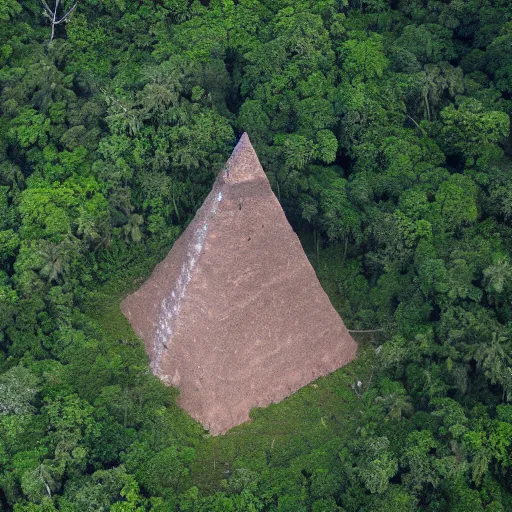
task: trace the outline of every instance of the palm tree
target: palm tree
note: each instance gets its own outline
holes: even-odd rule
[[[441,103],[444,94],[448,93],[448,97],[453,97],[457,94],[463,92],[462,77],[461,70],[446,63],[442,63],[438,65],[430,64],[425,65],[424,71],[421,73],[422,81],[421,94],[424,107],[424,117],[429,121],[435,117],[433,110],[434,107],[438,107]]]
[[[43,461],[30,475],[36,485],[37,486],[41,486],[44,490],[41,494],[47,494],[51,499],[52,495],[52,492],[57,488],[57,484],[51,471],[49,467]]]
[[[64,241],[57,245],[48,241],[38,252],[39,256],[42,257],[44,263],[40,270],[40,274],[47,279],[48,283],[59,282],[61,277],[66,274],[69,270],[70,249],[71,249],[69,241]]]
[[[486,290],[491,296],[498,297],[512,285],[512,265],[507,257],[500,257],[496,263],[490,266],[483,271],[485,287]]]
[[[412,399],[407,395],[403,393],[392,393],[382,397],[377,397],[375,400],[376,403],[380,403],[383,407],[387,414],[386,415],[388,419],[399,421],[401,420],[403,416],[409,416],[413,411]]]
[[[100,214],[94,211],[92,215],[84,208],[80,210],[80,214],[77,220],[77,233],[82,236],[82,240],[87,243],[88,247],[93,247],[93,251],[95,252],[102,246],[107,248],[110,244],[112,234],[111,231],[111,221],[110,212],[107,210]]]
[[[491,456],[488,450],[484,447],[477,452],[474,456],[470,464],[473,482],[478,486],[481,484],[483,477],[487,474],[489,465],[491,461]]]
[[[140,230],[140,226],[142,225],[143,221],[143,217],[138,214],[130,214],[128,218],[128,222],[124,226],[123,228],[127,242],[130,238],[133,242],[138,243],[142,238],[142,234]]]
[[[490,380],[491,384],[498,384],[502,386],[503,392],[503,402],[512,392],[512,348],[509,339],[503,336],[498,336],[495,331],[492,335],[491,343],[481,343],[477,348],[474,355],[479,367],[481,367],[486,377]]]

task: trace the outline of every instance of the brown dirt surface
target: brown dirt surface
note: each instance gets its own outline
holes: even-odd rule
[[[122,302],[121,308],[137,335],[144,341],[153,372],[167,384],[180,388],[179,404],[213,434],[220,434],[249,419],[250,409],[280,401],[308,383],[349,363],[356,356],[357,346],[331,304],[272,190],[248,137],[244,134],[195,217],[164,260],[154,270],[151,276],[141,287]]]

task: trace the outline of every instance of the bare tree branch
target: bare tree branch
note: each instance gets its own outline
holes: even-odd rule
[[[59,19],[57,19],[57,15],[59,7],[61,0],[55,0],[55,6],[53,11],[49,6],[46,0],[41,0],[46,13],[50,19],[51,25],[51,29],[50,44],[53,40],[55,35],[55,26],[67,21],[76,8],[80,0],[77,0],[71,8]]]
[[[44,1],[46,0],[41,0],[42,3],[49,16],[52,17],[53,15],[53,13],[46,2]]]
[[[57,12],[58,7],[59,3],[59,0],[56,0],[55,9],[53,13],[52,25],[51,29],[51,33],[50,44],[53,40],[55,31],[55,23]]]
[[[411,120],[421,133],[423,135],[425,135],[425,132],[423,128],[409,115],[407,115],[407,119],[408,118]]]
[[[72,7],[60,20],[55,23],[56,25],[61,23],[67,19],[72,13],[76,8],[78,4],[78,0]]]
[[[105,97],[114,102],[126,113],[128,113],[128,109],[121,104],[117,99],[107,93],[108,92],[100,87],[99,89]]]
[[[365,330],[348,330],[348,332],[353,333],[367,333],[376,332],[380,332],[386,330],[383,328],[379,328],[381,329]]]

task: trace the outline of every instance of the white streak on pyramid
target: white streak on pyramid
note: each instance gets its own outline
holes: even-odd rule
[[[244,134],[195,217],[164,260],[154,270],[151,276],[141,287],[122,302],[121,309],[145,344],[153,372],[167,384],[180,387],[180,406],[216,435],[248,420],[251,408],[280,401],[308,383],[349,363],[356,356],[357,346],[330,302],[273,192],[248,137]]]

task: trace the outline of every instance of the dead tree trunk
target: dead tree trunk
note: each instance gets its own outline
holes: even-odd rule
[[[51,27],[51,32],[50,43],[53,41],[55,33],[55,27],[60,24],[69,20],[69,18],[72,13],[76,8],[78,4],[78,1],[75,2],[72,7],[59,18],[57,12],[58,14],[59,5],[61,4],[61,0],[55,0],[55,5],[53,11],[48,5],[45,0],[41,0],[44,7],[44,15],[50,19]]]

